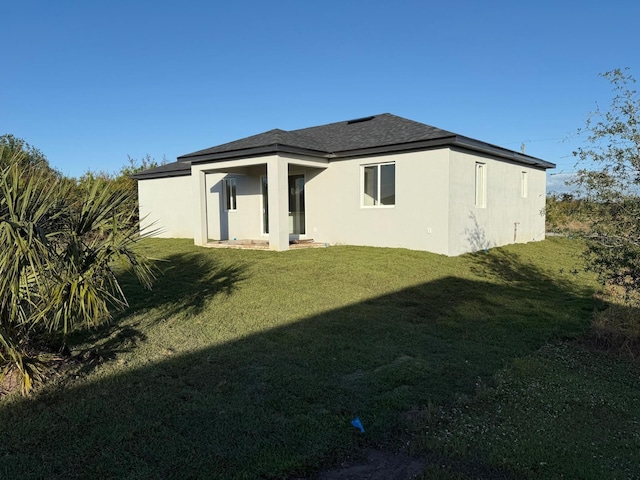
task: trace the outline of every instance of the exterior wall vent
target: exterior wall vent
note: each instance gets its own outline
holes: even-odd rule
[[[347,124],[352,124],[364,122],[371,120],[375,118],[375,116],[367,116],[369,117],[364,117],[347,121]]]

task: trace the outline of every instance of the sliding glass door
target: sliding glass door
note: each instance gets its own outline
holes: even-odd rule
[[[306,233],[305,224],[305,198],[304,194],[305,188],[305,178],[302,173],[297,175],[290,175],[288,180],[289,204],[289,212],[288,216],[289,234],[298,235],[303,235]],[[268,191],[268,186],[267,177],[262,177],[262,226],[264,235],[269,233]]]
[[[289,234],[305,234],[305,200],[304,196],[305,184],[305,177],[302,175],[290,175],[289,178]]]
[[[268,201],[268,187],[267,176],[261,178],[262,188],[262,229],[263,234],[269,234],[269,224]]]

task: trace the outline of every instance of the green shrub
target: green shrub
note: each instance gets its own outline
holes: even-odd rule
[[[46,361],[53,357],[42,346],[48,344],[43,339],[62,338],[75,326],[91,326],[109,318],[110,307],[121,308],[127,304],[112,267],[115,261],[134,272],[145,286],[151,286],[153,275],[149,262],[130,248],[138,236],[138,223],[131,220],[135,212],[121,207],[130,201],[130,193],[116,188],[114,184],[99,178],[89,179],[79,187],[48,169],[25,161],[25,152],[13,150],[8,156],[4,151],[0,155],[6,164],[0,172],[0,371],[3,378],[18,374],[23,393],[27,393],[35,382],[42,379]]]

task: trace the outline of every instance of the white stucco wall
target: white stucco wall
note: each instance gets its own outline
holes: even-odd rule
[[[195,220],[193,204],[195,200],[192,185],[191,177],[187,176],[138,180],[139,205],[142,231],[155,230],[154,236],[165,238],[193,238],[193,227]]]
[[[206,240],[237,239],[268,239],[281,249],[287,245],[288,231],[286,178],[288,174],[303,173],[305,177],[306,237],[324,243],[407,248],[451,255],[512,243],[525,242],[544,239],[544,215],[546,178],[543,170],[444,147],[426,151],[331,161],[292,155],[274,155],[192,166],[192,176],[139,180],[140,209],[144,227],[154,221],[160,237],[193,238],[196,244],[206,244]],[[395,162],[395,206],[366,207],[362,205],[362,166]],[[282,187],[278,194],[270,188],[270,202],[277,201],[282,223],[270,218],[272,236],[263,235],[261,177],[267,174],[267,166],[279,177],[273,180]],[[475,206],[475,162],[482,162],[486,168],[486,207]],[[228,176],[237,178],[237,211],[225,212],[222,180]],[[527,173],[527,197],[523,198],[521,188],[521,172]]]
[[[261,210],[262,198],[259,172],[251,172],[255,175],[245,175],[217,173],[209,173],[205,174],[207,205],[206,215],[207,221],[207,240],[252,239],[261,238]],[[236,210],[226,211],[223,183],[224,178],[236,178]]]
[[[517,243],[543,240],[545,236],[545,219],[542,213],[545,205],[546,187],[546,178],[544,170],[455,150],[451,150],[450,159],[451,184],[449,206],[449,255],[458,255],[462,253],[514,243],[514,236]],[[477,162],[483,163],[486,168],[486,207],[475,206],[475,171]],[[521,172],[526,172],[527,182],[527,196],[523,198],[521,188]]]
[[[448,237],[449,175],[448,148],[364,158],[332,161],[328,170],[308,173],[306,188],[307,236],[317,241],[333,244],[341,244],[407,248],[447,254]],[[361,200],[362,182],[361,171],[364,165],[395,162],[396,188],[395,206],[364,207]]]
[[[225,162],[216,162],[192,165],[190,181],[195,194],[193,207],[194,213],[193,237],[195,245],[205,245],[209,240],[248,239],[254,239],[261,238],[261,206],[260,177],[266,170],[266,166],[262,163],[267,157],[259,158],[241,159]],[[224,190],[222,180],[227,177],[232,177],[236,179],[237,189],[237,209],[233,211],[226,211],[224,207]]]

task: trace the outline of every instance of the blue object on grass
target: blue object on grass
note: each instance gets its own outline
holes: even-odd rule
[[[351,423],[354,427],[359,429],[361,433],[364,433],[365,431],[360,419],[358,418],[360,417],[356,417],[355,419],[351,421]]]

